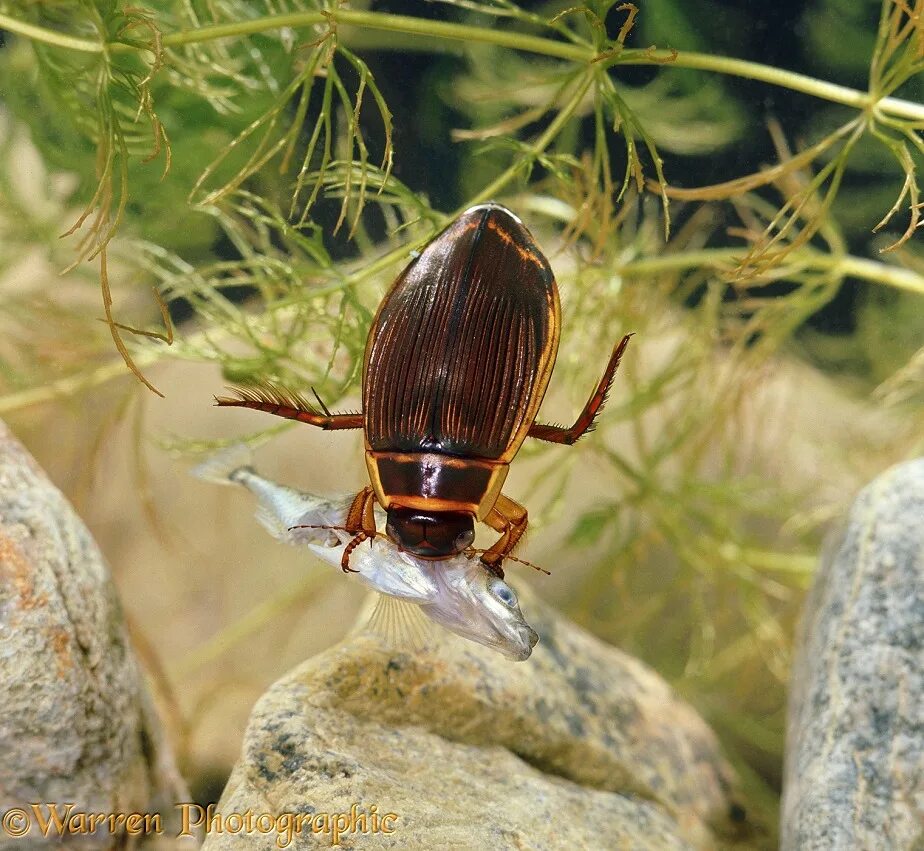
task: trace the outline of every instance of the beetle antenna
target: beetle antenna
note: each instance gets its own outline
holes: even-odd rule
[[[551,572],[527,560],[509,554],[504,556],[504,560],[514,561],[528,566],[550,577]],[[490,550],[484,549],[472,549],[467,551],[476,554],[488,552]]]
[[[551,572],[527,560],[515,556],[507,555],[504,559],[514,561],[530,567],[548,576],[551,576]]]
[[[356,534],[357,529],[351,529],[344,526],[313,524],[301,524],[288,527],[287,531],[293,531],[299,529],[309,528],[314,529],[321,529],[341,531],[353,534]]]
[[[299,529],[320,529],[342,531],[353,535],[357,534],[357,530],[343,526],[320,524],[300,524],[288,528],[287,531],[291,531]],[[371,540],[374,538],[388,538],[384,533],[377,531],[373,534],[366,532],[367,537]]]

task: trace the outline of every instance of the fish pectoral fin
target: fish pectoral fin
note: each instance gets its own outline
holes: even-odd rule
[[[436,644],[440,636],[440,632],[434,623],[424,614],[419,605],[384,594],[374,594],[372,600],[368,600],[357,622],[354,634],[361,635],[372,635],[382,639],[385,644],[397,650],[419,651]],[[366,614],[371,606],[371,614]]]

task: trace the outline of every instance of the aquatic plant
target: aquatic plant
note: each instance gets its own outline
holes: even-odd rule
[[[79,394],[131,372],[156,393],[146,369],[167,357],[212,362],[227,383],[270,379],[298,390],[316,386],[329,405],[356,388],[371,312],[397,268],[461,209],[488,199],[502,200],[526,218],[550,248],[564,297],[566,329],[556,381],[588,389],[600,351],[627,329],[662,348],[623,367],[629,391],[616,395],[597,435],[563,459],[535,446],[539,521],[561,517],[578,465],[590,455],[609,478],[611,497],[575,516],[563,559],[578,550],[593,563],[568,602],[573,615],[654,663],[707,712],[756,773],[772,777],[781,746],[781,711],[793,616],[814,564],[819,519],[837,510],[759,468],[746,434],[767,437],[753,406],[780,349],[802,352],[824,366],[850,369],[874,400],[905,418],[882,462],[911,449],[923,431],[921,327],[924,257],[914,237],[922,217],[924,0],[882,0],[877,26],[865,17],[875,5],[829,0],[813,7],[812,50],[845,80],[867,79],[859,88],[713,52],[690,23],[694,11],[669,0],[644,5],[596,0],[577,5],[465,0],[429,5],[413,16],[299,0],[159,0],[140,7],[111,0],[0,1],[2,112],[0,128],[0,314],[0,413]],[[449,202],[435,206],[402,153],[402,130],[416,111],[445,111],[464,126],[438,153],[456,176]],[[426,102],[392,112],[383,56],[393,50],[447,58]],[[684,187],[671,159],[694,158],[720,164],[729,147],[754,138],[771,139],[777,161],[702,186]],[[776,119],[758,127],[728,86],[735,80],[754,81],[811,101],[814,115],[795,132]],[[854,335],[832,340],[804,328],[852,280],[865,289]],[[27,191],[18,179],[26,136],[40,153],[39,177]],[[65,276],[34,275],[14,285],[25,258],[37,255]],[[818,33],[834,20],[850,50],[834,55]],[[216,442],[178,441],[187,450],[211,448]],[[237,626],[216,645],[246,633]]]

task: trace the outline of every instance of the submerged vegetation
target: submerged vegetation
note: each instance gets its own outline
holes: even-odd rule
[[[142,7],[110,0],[0,1],[2,108],[0,115],[0,323],[0,413],[89,391],[130,371],[153,391],[148,367],[167,357],[214,363],[228,383],[268,380],[299,390],[315,386],[329,404],[356,389],[366,332],[381,292],[406,259],[460,210],[487,199],[501,200],[524,217],[550,251],[564,300],[565,327],[556,383],[574,386],[577,406],[611,340],[632,329],[646,357],[627,358],[621,379],[629,389],[615,396],[598,433],[565,459],[549,456],[529,505],[542,522],[560,517],[574,472],[589,455],[608,482],[609,498],[575,516],[566,549],[593,556],[568,603],[574,616],[656,665],[717,724],[762,807],[771,805],[782,745],[782,698],[789,662],[793,618],[813,568],[821,521],[841,508],[850,495],[832,504],[756,464],[769,432],[754,407],[782,348],[851,378],[871,404],[896,412],[890,459],[921,446],[924,420],[924,263],[920,171],[924,158],[924,0],[818,0],[807,15],[808,43],[827,80],[720,54],[693,24],[690,3],[591,0],[581,5],[465,0],[416,6],[416,17],[303,0],[157,0]],[[744,80],[795,99],[804,116],[791,128],[783,108],[757,122],[730,86]],[[392,50],[410,57],[440,57],[422,103],[402,101]],[[849,288],[860,293],[850,334],[828,337],[806,323]],[[39,198],[17,179],[27,140],[41,153]],[[743,163],[726,153],[770,140],[776,161]],[[402,158],[406,129],[435,138],[414,162]],[[37,256],[65,277],[19,276],[24,262]],[[703,186],[682,185],[689,165],[694,173],[717,176]],[[449,171],[436,202],[425,179]],[[833,52],[828,27],[849,50]]]

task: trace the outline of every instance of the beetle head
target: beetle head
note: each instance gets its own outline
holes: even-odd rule
[[[447,558],[462,552],[473,544],[475,535],[473,514],[463,512],[432,512],[392,506],[387,513],[386,534],[400,549],[425,559],[438,559]]]

